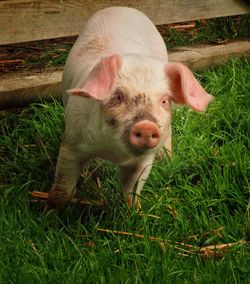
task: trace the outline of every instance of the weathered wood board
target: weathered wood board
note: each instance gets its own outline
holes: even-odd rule
[[[61,81],[62,71],[57,71],[55,72],[29,75],[24,76],[18,73],[2,79],[0,79],[0,109],[5,109],[25,106],[31,103],[40,101],[41,99],[44,100],[49,101],[56,97],[60,96],[61,92]]]
[[[59,97],[61,94],[61,87],[60,80],[61,82],[62,70],[56,72],[39,74],[26,76],[21,76],[17,74],[15,77],[11,76],[0,80],[0,109],[4,109],[24,106],[32,102],[39,101],[41,97],[44,100],[49,100],[55,97]],[[183,47],[179,48],[174,52],[169,53],[169,61],[176,61],[181,62],[189,66],[192,70],[196,71],[223,63],[232,56],[250,55],[250,41],[238,41],[222,45],[208,45],[200,47]]]
[[[134,0],[67,0],[63,1],[47,0],[2,0],[0,3],[0,45],[46,39],[78,35],[87,18],[96,11],[109,6],[127,6],[137,8],[149,16],[156,25],[189,21],[193,20],[213,18],[224,16],[237,15],[250,13],[250,5],[247,4],[248,0],[180,0],[142,0],[138,1]]]
[[[215,66],[225,63],[229,58],[233,56],[250,55],[250,43],[249,39],[244,41],[237,41],[225,44],[219,45],[205,45],[198,47],[194,47],[190,46],[177,48],[176,51],[169,54],[169,61],[176,61],[181,62],[188,66],[191,70],[196,71]]]

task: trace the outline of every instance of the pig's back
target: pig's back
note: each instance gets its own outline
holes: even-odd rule
[[[111,7],[99,11],[93,15],[85,25],[83,30],[72,49],[66,63],[63,76],[63,89],[65,90],[74,87],[87,76],[96,63],[103,57],[115,54],[123,55],[133,53],[143,54],[163,60],[167,62],[167,51],[163,40],[153,23],[142,13],[136,9],[124,7]]]
[[[166,48],[163,40],[153,23],[142,13],[136,9],[124,7],[111,7],[106,9],[105,9],[98,12],[91,18],[85,29],[79,38],[79,42],[86,41],[89,37],[99,39],[102,51],[108,55],[116,53],[122,55],[130,53],[137,53],[155,57],[162,59],[166,59]]]

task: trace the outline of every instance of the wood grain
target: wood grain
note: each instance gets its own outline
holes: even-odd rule
[[[87,19],[92,14],[96,11],[109,6],[127,6],[137,8],[146,14],[157,25],[201,19],[214,18],[222,16],[245,14],[250,12],[250,6],[245,3],[248,1],[234,0],[145,0],[138,0],[140,1],[130,0],[125,1],[117,0],[67,0],[63,1],[55,0],[2,0],[0,3],[0,45],[38,40],[44,39],[57,38],[68,36],[78,35]]]
[[[206,69],[206,68],[216,66],[225,63],[230,57],[235,56],[250,55],[250,41],[246,40],[247,41],[237,41],[225,44],[219,45],[206,45],[198,47],[193,47],[191,46],[176,48],[175,52],[169,53],[169,61],[181,62],[188,66],[191,70],[196,71]]]
[[[38,102],[42,99],[47,101],[51,100],[55,97],[59,97],[61,94],[61,81],[62,71],[55,72],[49,72],[38,74],[22,75],[22,73],[18,73],[4,78],[0,80],[0,109],[4,109],[16,107],[22,107],[34,102]]]

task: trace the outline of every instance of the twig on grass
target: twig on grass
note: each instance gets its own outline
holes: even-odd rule
[[[101,207],[105,207],[105,202],[102,200],[98,201],[94,200],[85,200],[76,198],[72,198],[70,202],[75,204],[78,203],[84,205],[92,205]],[[31,196],[32,197],[41,199],[42,202],[48,199],[48,193],[44,192],[34,191],[29,193]],[[32,200],[30,201],[34,203],[38,201],[36,200]]]
[[[146,239],[145,235],[134,233],[126,232],[122,231],[112,230],[107,229],[97,228],[97,231],[105,233],[110,233],[123,236],[128,236],[140,239]],[[163,250],[166,251],[166,248],[171,245],[171,242],[169,240],[165,240],[157,237],[151,236],[150,236],[147,238],[151,241],[153,241],[158,242]],[[182,246],[186,247],[190,249],[191,247],[193,250],[194,246],[186,244],[175,242],[175,244],[174,248],[183,252],[190,254],[194,254],[194,252],[189,250],[185,250],[184,248],[179,247],[179,245]]]
[[[20,146],[22,148],[27,149],[31,149],[39,147],[38,146],[38,144],[19,144],[18,142],[18,146]]]
[[[145,237],[145,235],[140,234],[121,231],[98,228],[97,227],[97,231],[104,233],[111,233],[116,235],[127,236],[128,236],[140,239],[144,239],[148,238],[150,241],[154,241],[158,242],[164,251],[165,251],[167,247],[173,246],[175,250],[181,251],[180,255],[184,256],[193,255],[197,254],[205,258],[214,258],[223,257],[228,249],[235,246],[242,244],[249,243],[245,240],[241,240],[237,242],[231,243],[222,244],[214,245],[210,245],[203,247],[199,247],[192,245],[180,242],[174,242],[174,245],[171,241],[156,237],[153,236]]]
[[[199,233],[200,234],[196,234],[189,236],[188,236],[183,239],[188,240],[193,239],[197,239],[202,236],[203,237],[212,233],[219,237],[220,238],[224,237],[223,236],[221,232],[223,230],[224,230],[225,227],[223,226],[219,227],[218,228],[203,232]]]
[[[156,219],[160,219],[161,217],[156,215],[150,214],[145,214],[141,212],[138,213],[138,214],[140,217],[144,217],[142,218],[148,217]]]
[[[205,258],[211,258],[211,257],[215,258],[219,258],[223,257],[228,250],[229,248],[242,244],[249,243],[248,241],[244,240],[239,240],[239,241],[232,243],[221,244],[215,245],[210,245],[200,248],[201,249],[197,252],[200,254]],[[239,251],[236,252],[239,253]]]

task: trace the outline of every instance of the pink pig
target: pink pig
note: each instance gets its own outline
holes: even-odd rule
[[[171,155],[171,103],[184,104],[199,112],[204,112],[213,97],[205,92],[190,70],[181,63],[168,63],[168,56],[164,41],[152,22],[142,13],[132,8],[120,7],[112,7],[100,11],[93,15],[87,23],[72,49],[66,63],[63,75],[63,100],[66,107],[65,114],[65,122],[66,126],[64,138],[61,145],[56,168],[55,180],[48,197],[48,208],[64,209],[74,193],[82,164],[93,158],[100,158],[111,161],[119,167],[121,184],[125,200],[129,207],[133,205],[140,206],[138,197],[149,174],[156,155],[161,155],[163,149]]]

